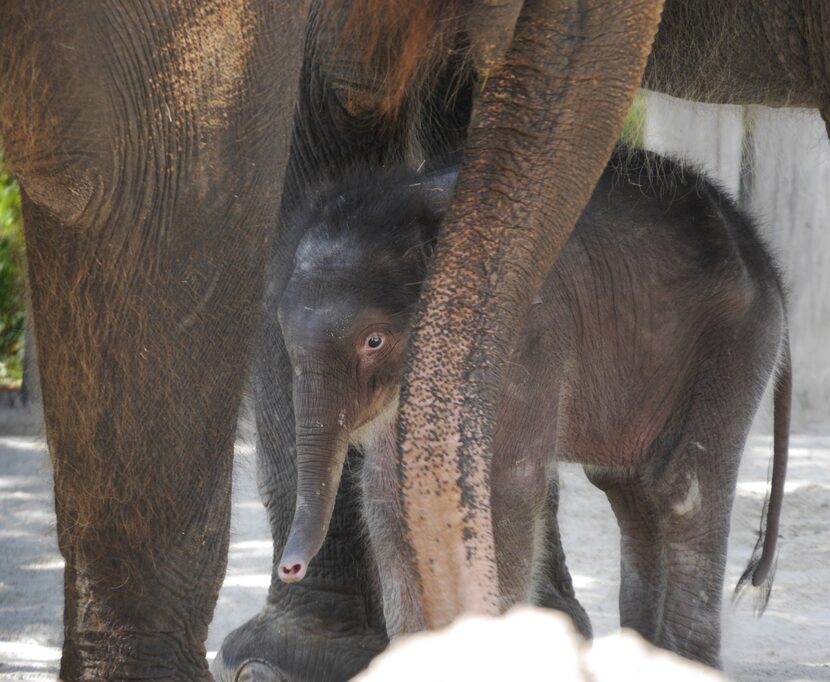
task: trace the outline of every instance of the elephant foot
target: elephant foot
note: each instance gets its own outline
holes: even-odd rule
[[[236,669],[233,679],[237,682],[287,682],[287,678],[278,670],[273,667],[267,662],[255,660],[248,660]],[[214,677],[218,680],[220,678],[214,671]]]
[[[218,682],[338,682],[350,679],[366,668],[371,660],[387,646],[385,631],[334,621],[331,617],[316,619],[305,614],[299,615],[270,604],[256,616],[229,634],[225,639],[210,670]]]

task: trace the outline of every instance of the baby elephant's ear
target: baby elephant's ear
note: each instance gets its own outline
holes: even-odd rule
[[[417,180],[409,186],[414,190],[412,197],[415,201],[414,206],[416,212],[414,224],[418,225],[420,229],[420,240],[416,248],[411,249],[409,253],[417,254],[423,267],[427,267],[433,256],[441,225],[451,205],[458,174],[458,166],[451,166],[440,170],[418,175]]]
[[[423,187],[425,191],[425,195],[433,210],[443,218],[449,210],[452,200],[458,176],[458,166],[453,166],[448,168],[430,173],[423,176]]]

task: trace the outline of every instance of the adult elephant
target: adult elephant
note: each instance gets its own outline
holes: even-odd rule
[[[255,0],[113,0],[109,2],[36,0],[0,7],[0,125],[7,161],[22,181],[32,297],[49,446],[54,468],[59,545],[65,558],[65,635],[61,679],[208,679],[203,644],[227,556],[233,430],[259,307],[271,223],[279,205],[290,115],[294,109],[306,4]],[[402,551],[424,610],[418,625],[440,626],[463,609],[495,612],[498,598],[488,506],[487,466],[499,371],[535,290],[556,258],[610,153],[635,88],[640,82],[663,2],[659,0],[538,1],[468,4],[462,16],[447,16],[454,4],[356,0],[347,27],[354,41],[319,43],[307,62],[332,88],[316,97],[321,109],[302,109],[288,175],[288,198],[331,159],[346,159],[371,144],[380,160],[417,147],[416,128],[455,129],[455,112],[431,122],[429,79],[456,49],[468,47],[480,78],[455,208],[446,226],[413,343],[401,417]],[[698,96],[827,106],[827,17],[820,0],[700,3],[700,16],[669,0],[665,44],[670,85],[695,81]],[[364,558],[345,504],[301,594],[273,585],[264,613],[241,631],[261,647],[225,647],[222,675],[340,679],[364,664],[386,641],[369,580],[355,566]],[[287,395],[276,395],[274,416],[260,416],[261,482],[279,551],[294,503],[294,436]],[[260,363],[259,382],[285,375],[280,342],[265,331],[273,355]],[[276,292],[293,237],[276,235]],[[459,41],[435,39],[449,25],[462,29]],[[707,28],[709,4],[725,24]],[[677,68],[675,57],[692,60],[688,69]]]
[[[261,0],[34,1],[0,3],[0,130],[6,161],[21,180],[27,254],[49,451],[53,465],[59,548],[65,559],[64,641],[60,672],[62,680],[145,679],[209,680],[204,643],[226,564],[229,534],[232,457],[238,405],[262,297],[265,248],[273,229],[288,148],[307,6]]]

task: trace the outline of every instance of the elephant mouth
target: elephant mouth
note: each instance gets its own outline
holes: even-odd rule
[[[368,416],[360,421],[350,434],[350,444],[364,451],[373,444],[377,443],[378,439],[382,436],[396,435],[396,426],[399,404],[399,392],[397,386],[394,391],[383,392],[374,402],[371,411]]]

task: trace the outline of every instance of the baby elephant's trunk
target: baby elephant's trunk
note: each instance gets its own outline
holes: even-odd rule
[[[293,523],[281,560],[278,572],[284,582],[298,582],[305,576],[309,563],[321,547],[328,531],[348,447],[347,410],[329,407],[338,403],[337,396],[343,395],[339,387],[326,386],[320,378],[304,377],[294,383],[294,402],[296,414],[297,472],[297,498]]]

